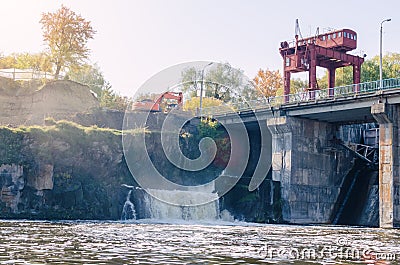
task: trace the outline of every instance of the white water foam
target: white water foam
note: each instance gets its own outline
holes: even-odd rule
[[[215,220],[219,218],[219,209],[218,194],[210,192],[192,191],[164,190],[148,189],[145,198],[145,204],[150,214],[150,219],[167,220]],[[195,206],[186,206],[196,204],[204,201],[212,201],[206,204],[202,204]],[[167,202],[173,202],[171,203],[165,203]]]
[[[126,200],[124,204],[121,216],[121,220],[125,220],[123,221],[130,220],[136,220],[136,213],[134,205],[130,200],[131,196],[132,190],[130,190],[126,198]]]

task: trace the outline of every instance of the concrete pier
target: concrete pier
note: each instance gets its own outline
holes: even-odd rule
[[[400,155],[399,150],[399,107],[395,105],[390,105],[379,102],[371,106],[371,112],[376,120],[379,124],[380,133],[379,136],[379,215],[380,227],[385,228],[392,228],[396,223],[400,224],[400,217],[399,213],[400,209],[399,196],[399,159]]]
[[[301,224],[310,223],[329,223],[340,190],[340,186],[344,177],[352,167],[352,158],[345,152],[330,148],[331,144],[330,140],[334,139],[335,131],[335,125],[329,123],[314,121],[306,119],[283,116],[282,117],[272,118],[267,120],[267,125],[272,135],[272,172],[273,180],[281,182],[282,212],[284,221],[291,223],[297,223]]]

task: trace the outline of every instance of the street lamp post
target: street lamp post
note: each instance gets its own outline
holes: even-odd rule
[[[202,71],[201,82],[200,94],[199,115],[201,119],[202,116],[202,105],[203,91],[204,75],[205,68],[213,64],[213,62],[211,62],[209,63],[203,67]]]
[[[380,25],[380,70],[380,89],[383,89],[383,78],[382,61],[382,41],[383,27],[383,23],[391,21],[391,19],[390,18],[382,21]]]

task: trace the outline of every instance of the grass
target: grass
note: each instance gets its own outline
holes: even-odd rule
[[[113,151],[118,152],[122,151],[122,143],[121,138],[123,134],[135,135],[143,132],[150,133],[146,128],[140,128],[124,131],[108,128],[100,128],[96,126],[83,126],[73,122],[64,120],[56,121],[52,119],[47,119],[44,126],[23,126],[15,128],[0,126],[0,164],[23,164],[28,161],[37,160],[52,163],[57,157],[68,156],[75,156],[80,153],[89,153],[98,147],[98,145],[107,146]]]

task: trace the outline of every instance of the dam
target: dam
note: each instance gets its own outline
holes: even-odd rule
[[[375,149],[375,162],[368,163],[362,159],[365,163],[362,167],[373,166],[378,170],[379,202],[379,226],[386,228],[400,224],[399,183],[399,130],[400,78],[383,80],[384,87],[377,81],[315,91],[312,96],[307,92],[268,99],[263,102],[257,101],[239,104],[230,110],[221,107],[205,108],[204,113],[213,117],[226,126],[234,126],[239,123],[244,123],[247,127],[251,138],[253,128],[258,127],[263,135],[258,163],[263,167],[264,174],[270,169],[272,173],[272,179],[281,185],[282,210],[283,220],[290,223],[333,223],[339,218],[336,214],[344,202],[342,197],[350,196],[350,189],[357,181],[348,179],[355,162],[354,157],[362,158],[372,154],[370,151]],[[355,138],[348,135],[356,134],[363,125],[365,129],[371,124],[378,128],[377,143],[375,147],[361,144],[361,142],[355,143],[359,147],[365,147],[362,151],[350,147]],[[357,182],[368,185],[370,176]],[[256,171],[252,177],[257,177]],[[271,167],[266,169],[270,162]]]

